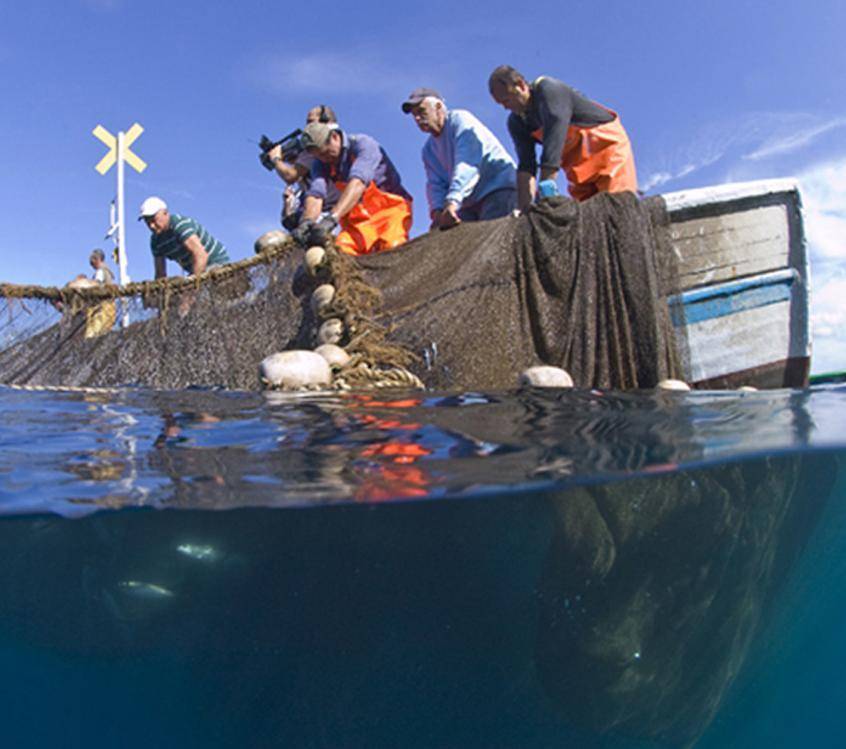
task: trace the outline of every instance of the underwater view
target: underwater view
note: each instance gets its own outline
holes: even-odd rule
[[[690,747],[838,746],[844,731],[844,575],[846,571],[846,385],[829,385],[800,390],[702,392],[530,390],[491,393],[381,392],[313,395],[132,389],[38,392],[0,386],[0,702],[3,747]]]

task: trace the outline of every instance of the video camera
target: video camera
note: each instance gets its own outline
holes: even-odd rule
[[[293,162],[304,149],[303,149],[300,137],[302,134],[302,129],[297,129],[277,141],[272,141],[268,136],[262,135],[258,145],[261,151],[259,158],[261,163],[267,170],[272,171],[275,167],[267,154],[277,146],[281,146],[282,158],[286,161]]]

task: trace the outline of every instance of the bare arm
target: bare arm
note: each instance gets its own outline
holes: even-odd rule
[[[307,175],[308,171],[304,165],[285,161],[282,155],[281,146],[278,145],[270,150],[267,155],[271,160],[275,171],[286,183],[291,184],[301,179]]]
[[[192,273],[197,276],[206,270],[208,259],[208,253],[195,233],[184,239],[183,246],[192,256],[193,261],[192,266]]]
[[[458,214],[458,206],[453,201],[447,201],[442,211],[432,211],[431,216],[433,222],[432,227],[437,227],[443,229],[451,228],[462,222]]]
[[[155,277],[157,279],[166,277],[167,274],[166,269],[166,262],[165,258],[160,256],[154,257]]]
[[[361,199],[365,190],[365,185],[363,181],[357,178],[353,178],[349,180],[332,212],[335,218],[339,220],[353,209]]]
[[[322,198],[310,195],[305,198],[301,221],[311,220],[312,221],[316,220],[321,214],[323,206],[323,200]]]
[[[534,175],[528,172],[522,171],[517,171],[517,200],[518,208],[521,212],[526,210],[534,200],[536,193],[536,179]]]

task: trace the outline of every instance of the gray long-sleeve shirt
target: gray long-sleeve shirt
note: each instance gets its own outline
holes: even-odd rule
[[[543,145],[540,164],[541,168],[558,168],[561,163],[562,153],[568,130],[571,125],[590,127],[611,122],[615,117],[612,112],[564,83],[553,78],[542,76],[531,84],[531,98],[528,111],[523,115],[511,114],[508,119],[508,128],[513,140],[518,159],[518,170],[535,175],[538,167],[535,149],[537,143],[531,133],[543,129]]]

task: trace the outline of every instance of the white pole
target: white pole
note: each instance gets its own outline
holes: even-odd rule
[[[117,214],[118,236],[118,249],[120,284],[124,287],[129,281],[127,269],[127,258],[125,238],[124,178],[124,147],[125,135],[123,131],[119,131],[117,137]],[[129,314],[127,305],[124,301],[122,323],[123,327],[129,326]]]

